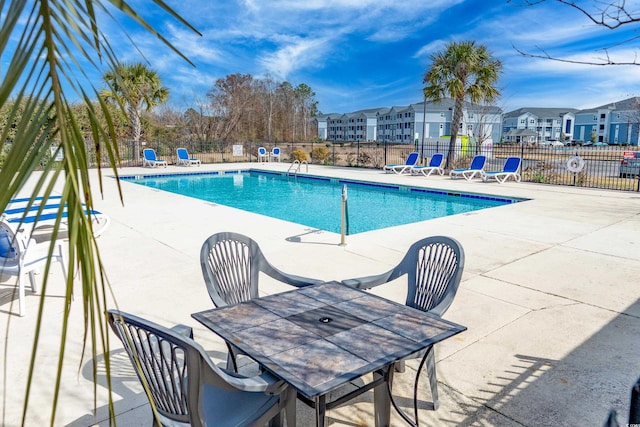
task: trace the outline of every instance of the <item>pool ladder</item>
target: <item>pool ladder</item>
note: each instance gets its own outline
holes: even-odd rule
[[[304,161],[301,162],[295,159],[289,167],[287,173],[289,173],[293,171],[293,173],[297,175],[298,172],[300,172],[302,165],[305,165],[305,173],[308,173],[308,165],[307,161],[302,160]]]

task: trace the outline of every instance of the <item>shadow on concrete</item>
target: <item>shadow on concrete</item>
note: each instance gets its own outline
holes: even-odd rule
[[[631,314],[620,313],[605,326],[560,360],[547,359],[533,355],[515,354],[513,364],[505,369],[494,381],[488,383],[486,389],[478,390],[474,396],[470,396],[475,403],[481,403],[481,408],[458,399],[458,406],[465,418],[455,425],[486,425],[487,416],[493,419],[497,413],[515,425],[534,426],[552,426],[603,425],[612,409],[617,412],[624,425],[629,413],[631,390],[640,372],[640,345],[637,338],[640,334],[640,318]],[[640,299],[625,310],[626,313],[638,313]]]
[[[128,356],[124,349],[110,351],[111,381],[111,387],[113,399],[113,409],[116,416],[150,404]],[[110,426],[109,404],[96,408],[94,414],[86,414],[66,425],[68,427],[105,426]],[[105,360],[103,354],[96,356],[96,384],[108,391]],[[89,360],[83,367],[81,373],[84,378],[93,382],[93,361]],[[212,351],[207,353],[213,360],[226,360],[226,353]],[[152,424],[151,410],[149,409],[149,416],[148,425]]]

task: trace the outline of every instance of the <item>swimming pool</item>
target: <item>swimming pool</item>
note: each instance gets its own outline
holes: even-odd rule
[[[285,173],[254,170],[213,172],[134,176],[124,176],[120,179],[142,185],[268,216],[331,232],[341,233],[342,193],[345,184],[347,189],[348,234],[353,234],[509,204],[523,200],[484,195],[446,192],[437,190],[308,175],[291,176]]]

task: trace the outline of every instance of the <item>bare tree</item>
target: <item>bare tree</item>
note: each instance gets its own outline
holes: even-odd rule
[[[275,97],[276,88],[277,84],[271,76],[267,75],[264,79],[261,79],[258,83],[260,87],[262,96],[260,98],[262,106],[262,112],[265,123],[266,140],[270,142],[273,140],[273,125]]]
[[[252,88],[253,77],[249,74],[233,74],[217,80],[214,87],[209,91],[207,95],[210,99],[213,112],[217,119],[214,124],[215,130],[215,136],[222,140],[227,140],[236,129],[244,115],[247,113],[247,107],[250,105],[253,91]]]
[[[472,126],[471,134],[477,142],[476,150],[480,150],[483,143],[491,138],[494,132],[493,126],[495,125],[500,126],[500,122],[501,110],[493,104],[485,101],[478,105],[474,104],[468,108],[470,115],[473,114],[473,119],[469,117],[468,122],[470,126]]]
[[[584,1],[562,0],[507,0],[508,3],[530,6],[551,2],[556,2],[574,9],[583,15],[594,24],[612,30],[625,26],[640,23],[640,11],[635,7],[628,6],[626,0],[612,0],[608,1],[594,0],[587,6]],[[522,55],[527,57],[548,59],[560,62],[579,64],[604,66],[609,65],[640,65],[637,53],[632,60],[624,61],[615,61],[611,55],[614,50],[633,41],[639,39],[640,34],[609,46],[604,46],[600,49],[603,56],[595,61],[590,61],[555,57],[542,48],[538,48],[540,53],[534,53],[526,52],[514,46],[515,50]]]

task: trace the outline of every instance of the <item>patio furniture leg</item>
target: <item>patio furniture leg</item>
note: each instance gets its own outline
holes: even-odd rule
[[[326,412],[326,397],[327,396],[323,395],[316,398],[315,399],[316,423],[316,427],[326,427],[326,418],[325,420]]]
[[[426,361],[426,367],[431,390],[433,403],[433,409],[437,410],[439,406],[439,402],[437,388],[437,379],[436,375],[435,362],[434,347],[432,346],[427,350]]]
[[[285,409],[285,413],[286,423],[288,427],[296,427],[296,404],[297,400],[296,397],[297,393],[295,389],[290,388],[289,393],[293,394],[293,398],[290,398]]]
[[[25,286],[23,277],[23,274],[20,274],[18,280],[18,291],[19,315],[21,316],[25,316],[26,312],[25,301]]]
[[[390,413],[391,409],[390,392],[395,368],[395,364],[391,364],[384,372],[377,371],[373,373],[374,381],[383,376],[387,376],[386,381],[384,381],[379,385],[374,388],[374,403],[375,423],[376,427],[390,427]],[[388,381],[389,386],[386,385]]]

